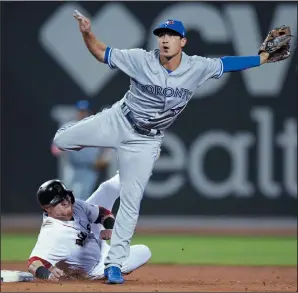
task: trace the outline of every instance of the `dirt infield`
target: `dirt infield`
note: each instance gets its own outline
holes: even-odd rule
[[[130,275],[125,277],[126,281],[124,285],[107,285],[102,281],[65,281],[60,283],[54,284],[42,282],[18,283],[9,283],[1,284],[1,291],[4,292],[100,292],[201,292],[230,292],[234,291],[243,292],[297,292],[297,268],[293,267],[248,267],[192,266],[164,265],[147,265],[134,272]],[[25,262],[19,263],[4,263],[1,263],[1,269],[27,270]]]

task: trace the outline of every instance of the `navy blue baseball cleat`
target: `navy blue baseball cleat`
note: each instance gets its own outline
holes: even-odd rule
[[[110,284],[120,284],[124,283],[124,278],[122,276],[121,269],[118,267],[114,266],[110,266],[104,270],[104,274],[107,279],[107,283]]]

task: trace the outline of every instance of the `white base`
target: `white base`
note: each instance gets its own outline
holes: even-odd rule
[[[1,270],[1,283],[4,282],[29,282],[34,280],[34,278],[32,274],[28,272],[15,271],[11,270]]]

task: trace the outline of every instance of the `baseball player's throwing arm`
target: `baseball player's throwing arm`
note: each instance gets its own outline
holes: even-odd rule
[[[83,15],[77,10],[75,10],[73,14],[73,15],[77,21],[78,21],[80,30],[83,36],[84,41],[91,54],[99,61],[103,63],[104,63],[104,59],[105,53],[107,46],[103,43],[96,39],[95,35],[91,32],[91,23],[89,19]]]
[[[64,272],[58,268],[52,267],[48,269],[47,269],[40,260],[35,260],[29,265],[28,270],[31,274],[37,278],[54,282],[58,282],[60,279],[60,278],[64,276]]]

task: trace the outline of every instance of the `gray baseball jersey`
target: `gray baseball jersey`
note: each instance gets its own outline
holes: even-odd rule
[[[183,52],[181,62],[178,68],[170,73],[160,64],[159,57],[159,48],[149,52],[142,49],[132,49],[120,50],[107,47],[106,60],[111,69],[118,68],[132,78],[130,88],[124,96],[124,100],[129,108],[133,113],[134,118],[140,125],[144,125],[149,128],[164,130],[171,125],[185,107],[193,95],[196,89],[202,85],[210,78],[220,78],[223,73],[223,65],[221,59],[217,58],[208,58],[197,56],[189,56]]]

